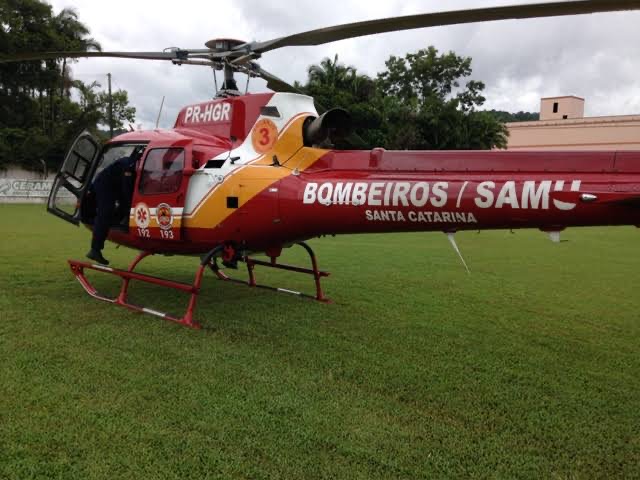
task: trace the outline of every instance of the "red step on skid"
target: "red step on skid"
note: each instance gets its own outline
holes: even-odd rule
[[[242,259],[246,263],[249,275],[249,281],[237,280],[229,277],[219,270],[215,258],[222,252],[222,247],[217,247],[203,258],[196,273],[193,285],[134,272],[134,270],[141,260],[152,254],[148,252],[142,252],[136,257],[127,270],[123,270],[76,260],[68,260],[72,272],[88,294],[97,299],[128,308],[132,310],[157,316],[198,330],[202,327],[193,317],[205,267],[210,267],[219,279],[282,292],[295,294],[302,297],[313,298],[322,302],[329,302],[321,289],[320,278],[328,276],[329,272],[319,271],[314,253],[305,242],[298,243],[309,253],[312,263],[312,269],[298,267],[276,263],[273,257],[271,263],[246,257]],[[152,309],[129,303],[127,298],[129,285],[131,280],[140,281],[185,292],[191,295],[187,309],[183,317],[179,318]],[[256,265],[313,275],[315,280],[316,292],[315,296],[287,289],[256,284],[254,269]],[[115,298],[110,298],[100,294],[85,276],[85,269],[111,274],[122,278],[122,283],[119,295]]]

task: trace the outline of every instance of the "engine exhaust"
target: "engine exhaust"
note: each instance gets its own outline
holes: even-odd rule
[[[303,124],[303,138],[305,146],[322,145],[337,140],[341,140],[348,136],[351,130],[351,116],[346,110],[339,108],[335,108],[326,112],[319,117],[308,117]]]

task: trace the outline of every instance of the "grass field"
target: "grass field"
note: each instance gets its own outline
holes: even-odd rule
[[[640,232],[633,228],[573,229],[563,235],[568,242],[553,244],[539,231],[459,233],[458,242],[473,273],[468,277],[443,234],[368,235],[313,240],[322,268],[333,272],[323,285],[335,303],[328,305],[206,278],[197,314],[205,329],[196,331],[88,298],[67,269],[66,258],[82,258],[88,247],[89,234],[45,213],[43,206],[0,206],[0,479],[42,478],[288,478],[640,478]],[[133,301],[179,313],[186,303],[186,295],[149,286],[133,285]],[[196,259],[152,257],[140,271],[191,282]],[[258,269],[259,280],[311,291],[311,279]],[[117,266],[126,266],[134,252],[109,245],[104,254]],[[282,260],[298,263],[306,262],[302,250],[290,249]],[[112,290],[116,280],[105,275],[95,283]]]

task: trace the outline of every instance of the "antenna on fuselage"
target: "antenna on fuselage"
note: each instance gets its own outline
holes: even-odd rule
[[[158,129],[161,115],[162,112],[165,99],[165,96],[163,96],[162,99],[161,104],[157,118],[156,122],[155,129]]]
[[[455,232],[445,232],[446,235],[454,250],[458,255],[468,274],[470,275],[471,273],[459,249],[455,240]]]

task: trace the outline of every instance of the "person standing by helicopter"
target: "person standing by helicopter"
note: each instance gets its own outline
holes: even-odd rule
[[[120,158],[100,172],[95,179],[90,189],[95,196],[96,204],[96,214],[93,225],[93,230],[90,250],[86,256],[90,259],[107,266],[110,262],[102,256],[102,250],[112,224],[118,215],[118,221],[124,216],[128,217],[135,179],[136,154]]]

